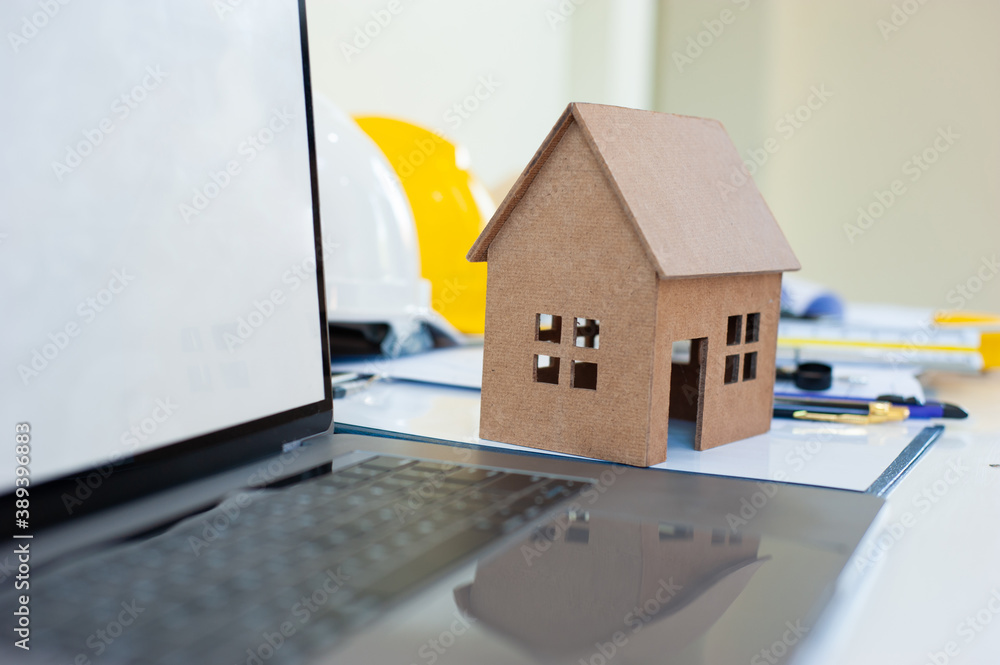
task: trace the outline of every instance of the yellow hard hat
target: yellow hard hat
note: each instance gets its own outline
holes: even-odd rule
[[[422,275],[432,283],[432,306],[460,331],[470,334],[484,333],[486,284],[486,263],[469,263],[465,255],[495,210],[495,206],[486,190],[468,169],[468,157],[464,150],[436,133],[405,121],[375,116],[355,117],[357,122],[382,150],[402,182],[414,214],[420,250]]]

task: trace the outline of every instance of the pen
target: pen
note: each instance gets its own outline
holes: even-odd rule
[[[340,399],[364,390],[368,388],[375,382],[383,377],[377,374],[369,375],[350,373],[345,373],[331,377],[334,399]]]
[[[968,414],[966,410],[954,404],[934,401],[926,401],[922,404],[913,397],[904,398],[898,395],[881,395],[876,399],[887,401],[891,403],[908,406],[912,410],[914,406],[922,406],[926,408],[928,412],[933,414],[925,417],[935,417],[959,419],[967,418]]]
[[[776,396],[773,417],[859,424],[871,424],[885,422],[897,422],[910,418],[910,409],[905,406],[898,406],[882,401],[848,400],[826,399],[805,397],[801,399],[797,396],[782,397]]]
[[[774,418],[791,418],[801,420],[844,423],[849,424],[874,424],[900,420],[900,418],[890,418],[886,416],[851,412],[828,412],[810,411],[793,407],[775,405],[773,413]]]
[[[945,310],[935,312],[934,317],[934,322],[938,324],[967,325],[1000,325],[1000,315],[982,312],[973,312],[957,310],[951,311]]]
[[[945,418],[962,419],[968,416],[967,412],[957,405],[945,403],[929,401],[922,404],[914,398],[903,398],[897,395],[880,395],[875,401],[888,403],[895,406],[907,407],[909,411],[909,417],[925,419],[934,418]],[[803,405],[807,408],[824,406],[828,408],[865,409],[865,405],[873,401],[867,399],[836,396],[815,396],[775,392],[775,403],[788,404],[792,403]]]

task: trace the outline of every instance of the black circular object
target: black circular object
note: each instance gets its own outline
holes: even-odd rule
[[[832,385],[832,367],[826,363],[809,362],[800,364],[797,369],[794,380],[796,387],[804,390],[817,391],[829,389]]]

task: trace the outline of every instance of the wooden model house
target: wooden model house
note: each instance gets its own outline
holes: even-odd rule
[[[721,124],[713,120],[590,104],[570,104],[469,252],[469,261],[489,261],[480,437],[645,467],[666,460],[668,417],[695,421],[695,448],[703,450],[770,430],[782,271],[801,267],[756,186],[743,172],[742,160]],[[690,340],[690,361],[672,363],[672,343]]]

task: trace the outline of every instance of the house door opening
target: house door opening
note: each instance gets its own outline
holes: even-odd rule
[[[669,409],[668,417],[700,423],[702,414],[702,398],[704,393],[708,342],[708,338],[696,338],[674,343],[674,358],[680,362],[672,362],[670,386]],[[688,350],[686,362],[684,358],[684,350]]]

